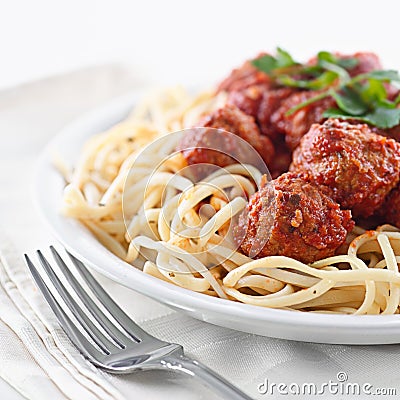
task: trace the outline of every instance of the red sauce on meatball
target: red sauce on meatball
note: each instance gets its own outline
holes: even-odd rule
[[[372,132],[369,126],[364,124],[356,124],[329,118],[325,123],[312,125],[311,129],[302,139],[300,144],[293,154],[293,159],[290,170],[294,172],[307,172],[317,184],[328,186],[332,191],[332,197],[344,208],[352,210],[354,216],[369,217],[381,206],[386,196],[397,184],[400,178],[400,144],[395,141]]]
[[[330,97],[312,103],[289,115],[287,113],[294,107],[310,99],[318,94],[318,92],[312,91],[303,91],[294,93],[286,99],[282,101],[280,105],[271,117],[272,124],[275,130],[285,135],[286,142],[289,148],[293,150],[299,145],[301,139],[308,131],[313,123],[318,123],[324,120],[323,114],[329,107],[334,107],[336,103],[334,99]]]
[[[250,86],[257,85],[261,84],[265,86],[269,86],[271,84],[271,80],[269,76],[252,65],[251,61],[246,61],[243,65],[238,68],[233,70],[228,77],[223,80],[219,85],[217,89],[218,92],[223,91],[240,91]],[[257,56],[257,58],[266,54],[262,53]]]
[[[233,105],[227,105],[222,108],[204,117],[198,124],[199,127],[211,128],[215,129],[202,129],[195,128],[186,133],[182,138],[177,149],[181,151],[186,160],[189,165],[200,164],[212,164],[221,167],[236,163],[246,163],[259,166],[260,162],[260,157],[267,165],[272,162],[274,154],[274,147],[268,137],[261,135],[253,117],[247,115]],[[228,132],[217,131],[219,129]]]
[[[296,91],[291,88],[285,88],[273,89],[260,85],[254,85],[244,89],[230,92],[228,98],[228,103],[235,105],[247,114],[253,116],[259,127],[262,134],[269,136],[273,141],[280,136],[275,126],[271,123],[271,118],[273,114],[280,106],[283,101]]]
[[[341,211],[340,206],[309,180],[308,176],[301,174],[285,173],[278,178],[268,183],[250,197],[249,202],[244,212],[240,215],[238,223],[234,230],[235,241],[247,256],[259,258],[274,255],[284,255],[308,263],[334,255],[336,250],[343,244],[348,233],[354,226],[350,211]]]

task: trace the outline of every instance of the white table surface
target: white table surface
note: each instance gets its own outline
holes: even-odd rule
[[[24,398],[17,392],[6,382],[2,379],[0,377],[0,394],[2,399],[7,400],[23,400]]]

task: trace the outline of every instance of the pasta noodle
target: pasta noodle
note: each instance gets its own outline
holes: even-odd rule
[[[179,172],[185,169],[185,161],[179,153],[174,153],[177,137],[167,132],[182,130],[193,125],[202,113],[215,109],[225,101],[224,96],[205,93],[193,98],[181,89],[175,88],[151,97],[139,104],[128,118],[106,132],[93,137],[87,142],[72,172],[61,161],[57,162],[67,182],[62,210],[65,215],[80,220],[108,249],[127,262],[153,276],[176,285],[204,294],[260,306],[323,313],[366,314],[398,314],[400,301],[400,230],[386,224],[373,231],[366,231],[358,226],[349,234],[345,254],[327,258],[308,265],[287,257],[279,256],[252,259],[242,254],[233,243],[230,229],[234,219],[246,206],[245,196],[254,193],[262,175],[254,166],[235,164],[216,171],[196,184]],[[152,141],[151,149],[142,151]]]

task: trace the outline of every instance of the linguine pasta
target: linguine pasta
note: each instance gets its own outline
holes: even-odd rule
[[[101,243],[117,256],[148,274],[181,287],[213,296],[265,307],[325,313],[364,314],[395,314],[399,312],[400,296],[400,230],[388,225],[382,226],[373,231],[366,231],[357,226],[349,235],[340,255],[324,259],[308,265],[287,257],[279,256],[252,259],[242,254],[233,243],[231,229],[235,218],[246,206],[246,198],[256,191],[262,175],[254,166],[236,164],[215,171],[200,182],[194,183],[182,172],[186,168],[184,157],[174,151],[178,136],[169,133],[193,126],[201,114],[219,108],[225,101],[223,94],[205,93],[193,98],[181,89],[172,89],[147,99],[137,107],[127,119],[107,131],[91,138],[85,145],[78,161],[72,170],[56,159],[57,165],[67,181],[62,209],[64,215],[80,220]],[[149,150],[141,150],[151,142]]]

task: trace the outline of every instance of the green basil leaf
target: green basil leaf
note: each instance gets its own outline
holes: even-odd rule
[[[276,60],[279,68],[280,67],[286,67],[298,64],[292,57],[288,52],[278,47],[276,51]]]
[[[375,105],[374,109],[380,107],[386,108],[388,109],[392,109],[396,108],[396,103],[387,99],[382,99],[378,101],[377,101]]]
[[[319,62],[325,61],[331,64],[334,64],[346,70],[348,70],[355,67],[359,62],[360,61],[356,58],[351,57],[347,58],[342,58],[338,57],[331,53],[326,51],[322,51],[318,53],[317,57]]]
[[[258,58],[251,61],[252,64],[258,69],[270,75],[277,69],[290,67],[292,66],[299,65],[292,57],[289,53],[280,48],[277,48],[276,57],[269,55],[264,55]]]
[[[337,74],[331,71],[327,71],[318,77],[312,80],[298,80],[286,75],[281,76],[277,78],[277,82],[285,86],[294,87],[313,90],[320,90],[329,87],[337,78]]]
[[[360,116],[349,115],[345,113],[339,109],[334,109],[332,108],[327,110],[323,113],[323,117],[328,118],[353,119],[370,124],[383,129],[388,129],[400,124],[400,109],[396,109],[376,108],[373,112]]]
[[[357,58],[353,58],[349,57],[351,58],[339,58],[337,62],[338,65],[347,70],[349,70],[353,68],[359,64],[359,60]]]
[[[349,119],[355,119],[355,117],[351,115],[346,114],[344,111],[338,108],[329,108],[328,110],[324,111],[323,116],[325,118],[330,118]]]
[[[348,88],[344,88],[342,94],[335,92],[332,93],[332,96],[335,100],[339,108],[346,113],[354,116],[358,116],[363,114],[368,111],[368,105],[364,103],[364,102],[360,95],[356,92]]]
[[[321,76],[315,79],[310,82],[310,89],[317,90],[325,88],[331,85],[338,77],[336,73],[332,71],[326,71],[320,75]]]
[[[364,115],[359,119],[368,123],[384,129],[389,128],[399,125],[400,121],[400,109],[395,108],[391,109],[381,107],[377,107],[373,112]]]
[[[369,79],[367,83],[365,85],[361,86],[361,96],[365,102],[369,102],[370,101],[374,102],[378,102],[382,101],[387,98],[387,92],[385,87],[382,81],[374,79]]]
[[[390,81],[400,82],[400,76],[398,72],[399,71],[391,70],[375,70],[377,71],[372,71],[366,74],[365,74],[367,79],[372,79],[389,82]]]
[[[288,75],[283,75],[276,78],[276,79],[278,83],[284,86],[294,87],[301,88],[308,88],[309,81],[301,80],[297,80]]]
[[[343,83],[350,81],[350,76],[347,71],[343,68],[333,63],[329,62],[325,60],[321,60],[320,62],[320,66],[329,71],[335,72],[339,77]]]
[[[271,74],[273,70],[277,68],[277,62],[275,58],[273,56],[269,55],[264,55],[251,61],[252,65],[254,66],[261,71],[266,73],[267,74]]]
[[[305,65],[307,66],[303,66],[302,72],[306,75],[317,77],[321,75],[324,71],[324,69],[318,65],[310,65],[312,66]]]
[[[318,64],[321,61],[325,61],[333,64],[337,63],[337,59],[332,53],[325,51],[320,51],[317,55]]]

